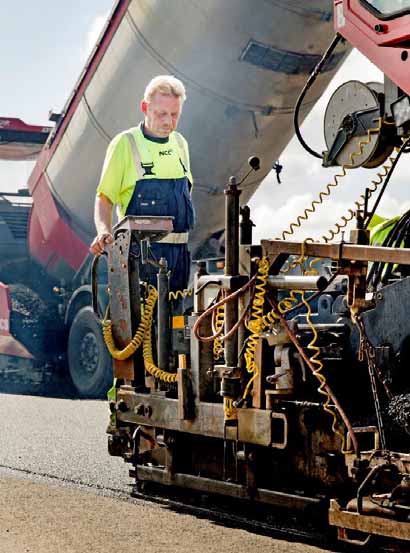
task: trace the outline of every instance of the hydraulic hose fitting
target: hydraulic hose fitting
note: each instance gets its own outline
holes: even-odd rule
[[[220,394],[223,398],[224,406],[224,422],[226,426],[235,426],[237,423],[237,410],[234,406],[234,401],[240,396],[241,390],[241,381],[239,377],[231,376],[222,376]]]

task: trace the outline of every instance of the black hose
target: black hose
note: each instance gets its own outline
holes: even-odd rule
[[[382,197],[390,180],[392,174],[402,153],[408,153],[410,150],[409,148],[410,144],[410,136],[401,146],[397,155],[392,164],[386,177],[382,187],[376,200],[374,204],[371,213],[367,217],[364,227],[366,229],[374,215]]]
[[[410,153],[410,138],[408,138],[401,146],[397,155],[393,162],[371,212],[367,217],[364,228],[367,228],[374,215],[388,184],[399,159],[402,153]],[[405,213],[391,230],[381,245],[384,247],[391,247],[398,242],[398,247],[400,247],[401,243],[397,238],[402,229],[403,225],[406,225],[408,213]],[[367,279],[367,284],[372,287],[374,292],[381,281],[385,264],[378,262],[373,264]],[[388,274],[391,275],[393,264],[387,270]]]
[[[321,59],[318,63],[309,77],[298,98],[295,107],[293,119],[295,132],[298,139],[303,148],[309,153],[316,158],[323,159],[323,155],[319,154],[307,145],[300,132],[299,121],[299,113],[301,105],[307,92],[313,84],[327,61],[340,41],[342,37],[337,33]]]
[[[367,279],[367,284],[375,290],[379,283],[382,275],[384,264],[380,262],[374,262],[369,272]],[[391,247],[391,244],[394,243],[396,237],[400,229],[401,225],[401,218],[397,223],[391,230],[386,237],[381,245],[383,247]]]
[[[409,240],[410,232],[410,211],[407,211],[399,220],[390,231],[381,245],[383,247],[393,247],[400,248],[403,241],[405,242]],[[386,283],[390,277],[394,266],[392,263],[388,264],[380,262],[375,262],[372,267],[368,275],[367,282],[374,291],[380,283]]]
[[[383,286],[388,282],[392,275],[394,265],[393,263],[389,263],[381,266],[382,270],[380,278],[380,282]],[[399,232],[397,236],[392,245],[392,247],[399,248],[403,241],[405,236],[408,231],[409,220],[407,220],[401,227]]]

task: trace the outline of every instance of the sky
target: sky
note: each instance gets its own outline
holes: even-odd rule
[[[60,0],[25,0],[13,3],[0,0],[0,18],[2,31],[0,35],[0,116],[21,118],[27,124],[49,125],[48,116],[50,110],[57,112],[61,111],[69,96],[112,8],[115,0],[71,0],[67,2]],[[33,162],[10,162],[0,161],[0,191],[12,191],[25,185],[33,167]]]
[[[30,124],[48,125],[49,110],[61,111],[111,10],[114,0],[72,0],[68,3],[60,0],[24,0],[18,3],[0,2],[0,18],[2,22],[0,37],[0,117],[18,117]],[[308,155],[294,138],[279,158],[283,168],[280,186],[274,173],[267,177],[250,202],[252,218],[256,224],[254,238],[273,238],[279,235],[333,178],[336,169],[322,169],[319,160]],[[352,79],[365,82],[382,80],[381,72],[355,50],[341,68],[302,126],[302,133],[306,141],[317,151],[324,150],[323,119],[329,97],[340,84]],[[361,170],[351,171],[323,206],[295,236],[299,238],[309,236],[317,238],[347,211],[376,175],[377,170]],[[407,159],[399,165],[379,209],[380,215],[391,216],[410,208],[410,199],[406,173]],[[0,190],[11,191],[24,186],[33,166],[32,162],[0,162]]]

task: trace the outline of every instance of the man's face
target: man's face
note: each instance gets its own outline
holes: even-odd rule
[[[181,104],[181,99],[173,96],[164,95],[157,92],[153,96],[150,102],[141,101],[141,109],[145,116],[145,128],[148,134],[155,137],[164,138],[168,137],[176,128],[181,114],[182,105]]]

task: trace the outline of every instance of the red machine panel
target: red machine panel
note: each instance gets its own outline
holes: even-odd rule
[[[334,16],[335,30],[339,33],[361,52],[406,93],[410,95],[410,48],[408,44],[410,36],[410,14],[402,14],[398,13],[396,17],[387,19],[381,15],[378,18],[365,2],[358,0],[334,0]]]

